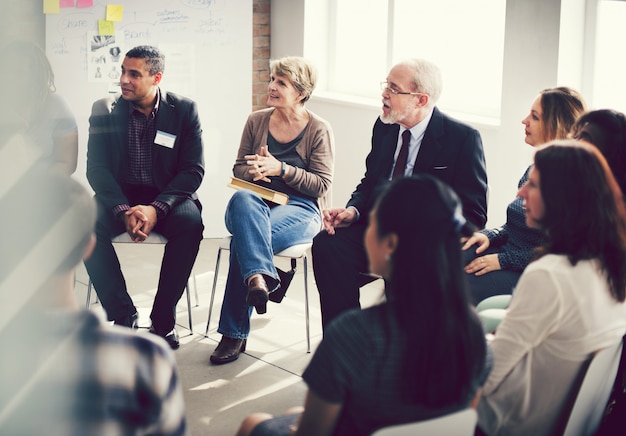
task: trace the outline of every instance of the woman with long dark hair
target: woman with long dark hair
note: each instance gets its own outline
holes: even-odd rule
[[[507,313],[497,330],[491,345],[494,356],[494,367],[485,385],[479,408],[479,427],[487,434],[518,435],[546,435],[562,433],[561,420],[586,364],[595,352],[620,341],[626,330],[626,212],[619,187],[600,151],[589,143],[569,140],[552,142],[537,149],[528,182],[519,191],[526,213],[526,222],[529,227],[540,229],[548,236],[547,242],[539,250],[539,258],[529,264],[520,278]]]
[[[346,312],[332,322],[325,331],[324,338],[303,375],[309,389],[302,413],[273,418],[265,414],[256,414],[247,418],[240,429],[240,435],[289,434],[289,428],[297,434],[329,435],[334,434],[367,435],[382,427],[430,418],[470,406],[476,399],[478,388],[486,374],[486,344],[482,329],[469,300],[461,259],[460,238],[472,232],[463,216],[461,204],[457,196],[447,185],[431,176],[422,175],[395,180],[379,199],[371,212],[365,242],[370,272],[386,278],[386,302],[363,310],[357,309]]]

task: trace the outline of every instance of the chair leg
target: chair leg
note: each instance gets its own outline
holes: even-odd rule
[[[89,308],[90,306],[91,299],[92,283],[91,279],[89,277],[88,283],[86,301],[86,308]]]
[[[205,337],[208,337],[208,333],[211,319],[212,313],[217,282],[221,256],[222,248],[220,247],[217,253],[217,257],[214,274],[214,278],[212,288],[210,301],[208,315],[207,323],[205,331]]]
[[[309,305],[308,282],[308,259],[306,253],[302,257],[303,261],[304,273],[305,304],[305,319],[307,343],[307,353],[310,353],[311,346],[310,345],[310,318]],[[213,282],[209,306],[208,317],[205,332],[205,337],[208,337],[208,333],[212,316],[212,312],[214,303],[215,292],[216,290],[220,264],[222,248],[218,249]],[[296,259],[291,259],[292,269],[295,269]]]
[[[191,309],[191,301],[190,294],[189,281],[187,281],[186,289],[186,293],[187,305],[188,313],[189,329],[191,334],[193,334],[192,312]]]
[[[199,305],[199,301],[197,288],[197,284],[196,277],[195,273],[193,273],[193,282],[194,288],[195,302],[195,306],[193,307],[198,307]]]
[[[310,353],[310,333],[309,314],[309,310],[308,287],[308,265],[306,252],[303,257],[304,275],[305,302],[305,320],[306,324],[307,346],[307,353]]]
[[[87,292],[86,301],[86,307],[89,308],[91,304],[91,298],[92,290],[95,291],[94,287],[93,289],[93,284],[90,278],[88,280]],[[95,298],[95,302],[93,303],[98,303],[99,299],[97,293],[96,292]]]

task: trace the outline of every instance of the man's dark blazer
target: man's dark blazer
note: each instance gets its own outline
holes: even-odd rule
[[[487,219],[487,179],[483,145],[478,131],[443,114],[435,107],[430,121],[425,132],[414,167],[413,173],[428,173],[445,182],[454,189],[462,201],[464,217],[479,229],[484,227]],[[366,173],[346,205],[356,207],[360,214],[360,220],[366,220],[375,198],[377,188],[388,180],[393,164],[400,126],[396,124],[385,124],[378,118],[374,126],[372,137],[372,148],[366,160]]]
[[[172,148],[152,143],[153,183],[160,193],[154,200],[167,204],[170,210],[187,198],[198,198],[195,193],[200,186],[204,173],[202,133],[196,104],[192,100],[160,90],[160,101],[156,118],[156,130],[177,136]],[[95,192],[96,198],[110,210],[121,204],[128,204],[128,200],[122,190],[126,176],[128,160],[128,127],[130,103],[118,95],[100,99],[93,104],[90,121],[87,161],[87,179]]]

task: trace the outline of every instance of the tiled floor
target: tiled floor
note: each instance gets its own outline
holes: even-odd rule
[[[253,314],[251,332],[245,353],[235,362],[220,366],[209,364],[209,357],[221,337],[216,331],[228,266],[228,252],[223,252],[212,318],[208,337],[204,336],[219,239],[204,239],[194,268],[199,304],[192,308],[194,334],[189,333],[187,311],[184,295],[178,307],[178,330],[181,337],[181,347],[175,352],[185,396],[188,424],[192,435],[233,435],[241,421],[249,413],[261,411],[277,414],[290,407],[302,404],[306,391],[301,375],[311,356],[306,350],[302,261],[298,262],[298,271],[284,300],[279,304],[269,303],[267,315]],[[117,244],[116,246],[129,289],[140,314],[140,324],[149,328],[149,314],[157,282],[163,245],[151,245]],[[322,338],[318,293],[315,287],[311,260],[309,255],[309,289],[311,348],[313,352]],[[362,304],[366,306],[378,300],[382,292],[381,282],[375,282],[361,289]],[[81,266],[77,273],[77,297],[81,302],[85,301],[87,275]],[[280,259],[277,266],[288,270],[288,261]],[[92,310],[101,311],[100,304],[92,304]],[[192,289],[192,305],[196,300]]]

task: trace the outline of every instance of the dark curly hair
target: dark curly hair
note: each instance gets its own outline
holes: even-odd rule
[[[148,45],[141,45],[133,48],[126,53],[126,57],[144,59],[150,75],[152,76],[158,73],[163,73],[165,68],[165,55],[156,47]]]

